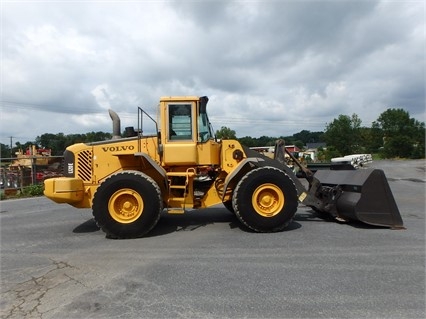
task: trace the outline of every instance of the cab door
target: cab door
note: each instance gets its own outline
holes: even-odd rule
[[[187,102],[170,102],[165,105],[166,129],[166,140],[163,149],[163,161],[166,166],[185,165],[197,165],[197,140],[198,142],[196,122],[197,117],[196,110],[196,102]]]

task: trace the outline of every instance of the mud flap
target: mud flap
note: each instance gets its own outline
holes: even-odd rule
[[[377,169],[359,169],[357,170],[345,170],[341,171],[325,170],[320,170],[315,173],[314,177],[319,181],[321,186],[317,191],[316,198],[323,198],[323,205],[317,209],[348,221],[360,221],[364,223],[372,225],[389,227],[393,229],[404,229],[403,222],[398,208],[383,170]]]

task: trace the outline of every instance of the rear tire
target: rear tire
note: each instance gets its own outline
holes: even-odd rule
[[[138,171],[125,171],[113,175],[107,178],[97,189],[94,195],[93,204],[93,215],[96,222],[101,229],[111,238],[121,238],[119,239],[140,237],[149,232],[156,224],[160,218],[160,214],[163,208],[160,188],[154,180],[148,176]]]
[[[244,225],[257,232],[274,232],[283,230],[291,221],[297,210],[298,200],[296,187],[292,180],[285,172],[273,167],[261,167],[248,172],[240,181],[237,185],[233,195],[233,205],[237,217]]]

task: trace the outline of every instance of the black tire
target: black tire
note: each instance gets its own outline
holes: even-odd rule
[[[283,230],[291,221],[297,210],[298,200],[296,187],[292,180],[285,172],[273,167],[261,167],[248,172],[239,182],[236,187],[233,196],[233,205],[236,215],[241,222],[249,228],[257,232],[274,232]]]
[[[110,176],[98,187],[94,195],[92,210],[94,218],[99,227],[106,233],[109,238],[121,238],[119,239],[141,237],[150,231],[156,224],[160,218],[160,214],[163,208],[162,203],[161,191],[156,182],[148,176],[138,171],[124,171]]]

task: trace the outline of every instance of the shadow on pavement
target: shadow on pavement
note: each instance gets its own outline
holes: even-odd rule
[[[194,210],[188,211],[183,214],[171,214],[163,213],[158,223],[145,237],[153,237],[160,236],[175,232],[184,231],[194,231],[212,224],[228,223],[230,229],[237,228],[244,232],[253,233],[254,231],[241,224],[235,215],[223,207],[198,210]],[[283,231],[290,231],[298,229],[302,227],[301,223],[308,222],[336,222],[327,216],[313,211],[306,211],[296,214],[292,222]],[[93,218],[91,218],[73,229],[73,233],[92,233],[100,230]],[[369,225],[359,222],[346,222],[342,224],[361,229],[369,229],[386,228],[382,227]]]
[[[340,221],[335,219],[330,215],[324,213],[316,212],[313,210],[300,214],[296,214],[295,219],[296,221],[309,222],[328,222],[340,224],[349,226],[354,228],[363,229],[389,229],[389,227],[379,226],[370,225],[359,221]]]
[[[92,218],[74,228],[73,231],[75,233],[89,233],[99,231],[100,229],[97,225],[93,218]]]

